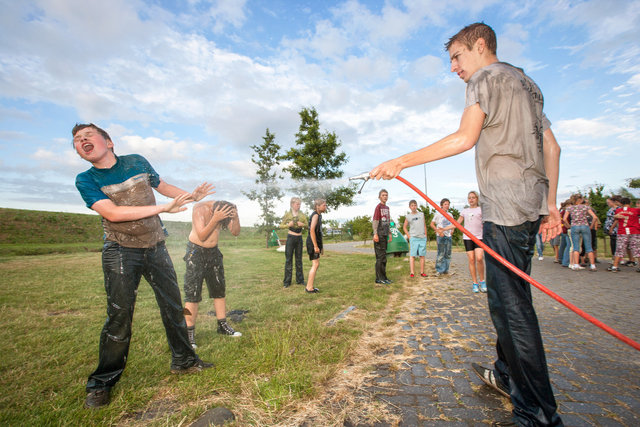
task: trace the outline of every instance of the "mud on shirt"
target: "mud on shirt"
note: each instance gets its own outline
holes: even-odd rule
[[[153,188],[157,188],[160,183],[160,177],[144,157],[135,155],[116,156],[116,163],[113,167],[106,169],[101,169],[93,167],[86,171],[77,175],[76,180],[76,186],[89,209],[100,200],[109,199],[118,206],[147,206],[156,204]],[[114,241],[125,247],[140,248],[147,248],[152,247],[165,239],[166,233],[158,215],[132,221],[112,222],[103,218],[104,240]]]

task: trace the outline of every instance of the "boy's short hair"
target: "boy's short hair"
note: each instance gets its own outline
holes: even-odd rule
[[[453,43],[456,42],[463,44],[467,49],[471,50],[476,41],[480,38],[484,39],[486,46],[491,53],[495,55],[497,51],[497,42],[494,30],[489,26],[481,22],[472,24],[465,27],[449,39],[449,40],[445,45],[445,50],[448,51]]]
[[[415,200],[410,200],[409,202],[409,206],[412,204],[416,204],[417,206],[417,201]]]
[[[297,197],[292,197],[290,201],[290,206],[291,206],[296,202],[300,202],[301,204],[301,198]]]
[[[387,193],[388,195],[388,191],[386,189],[382,189],[379,191],[379,195],[378,196],[380,197],[382,193]]]
[[[218,200],[213,203],[212,208],[212,212],[219,208],[226,208],[224,207],[230,206],[235,209],[237,209],[236,205],[230,202],[222,200]],[[232,217],[228,217],[221,220],[219,224],[220,224],[222,229],[227,229]]]
[[[316,198],[313,203],[314,205],[314,209],[317,209],[317,207],[321,206],[321,205],[326,203],[326,200],[322,198]]]
[[[630,202],[631,204],[630,198],[626,197],[621,197],[620,202],[623,205],[630,205]]]
[[[449,202],[450,204],[450,200],[447,198],[443,198],[440,202],[440,207],[442,207],[445,202]]]
[[[103,136],[106,140],[111,141],[112,141],[108,133],[104,130],[92,123],[86,124],[82,124],[76,123],[72,130],[72,136],[75,136],[77,132],[81,130],[89,127],[93,128]]]
[[[621,200],[621,196],[619,195],[612,195],[612,196],[608,198],[614,202],[618,202],[619,204]]]

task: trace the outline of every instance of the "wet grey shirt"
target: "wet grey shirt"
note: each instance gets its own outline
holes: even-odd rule
[[[425,221],[423,212],[418,211],[416,214],[408,213],[405,218],[409,225],[409,237],[411,238],[415,237],[424,238],[426,237],[425,230]]]
[[[535,221],[542,215],[548,215],[547,201],[548,183],[544,167],[543,150],[543,132],[551,126],[543,111],[543,96],[537,85],[520,69],[506,63],[498,62],[479,69],[469,80],[466,91],[466,108],[477,103],[486,115],[475,150],[476,169],[483,220],[506,226],[514,226],[529,221]]]

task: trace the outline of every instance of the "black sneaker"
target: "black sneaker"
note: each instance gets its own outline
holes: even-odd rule
[[[187,374],[196,373],[214,366],[214,364],[209,362],[204,361],[199,358],[197,358],[193,365],[189,366],[190,367],[174,366],[172,364],[171,371],[172,374]]]
[[[496,391],[508,398],[510,397],[509,392],[509,388],[500,381],[500,379],[496,377],[493,370],[483,367],[475,363],[472,363],[472,367],[474,371],[483,382],[488,385]]]
[[[108,405],[110,402],[110,388],[104,389],[95,389],[88,392],[85,400],[84,407],[90,409],[95,409],[104,406]]]
[[[220,334],[225,335],[236,337],[239,337],[243,335],[239,332],[236,331],[225,321],[218,323],[218,328],[217,332]]]
[[[375,282],[377,284],[386,284],[384,285],[388,284],[383,280],[376,279]]]
[[[309,290],[305,288],[305,292],[308,293],[318,293],[320,292],[319,289],[314,287],[312,290]]]
[[[388,279],[385,279],[383,282],[386,284],[391,284],[394,282]]]

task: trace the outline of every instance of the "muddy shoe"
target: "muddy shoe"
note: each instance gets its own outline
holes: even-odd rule
[[[194,364],[188,367],[174,366],[171,367],[171,374],[187,374],[196,373],[201,371],[205,369],[213,367],[215,365],[212,363],[206,362],[198,358],[197,358]]]
[[[508,398],[510,397],[509,392],[509,388],[500,381],[500,379],[496,377],[493,370],[483,367],[475,363],[472,363],[473,370],[484,383],[488,385],[496,391]]]
[[[95,389],[88,392],[85,400],[84,407],[90,409],[94,409],[102,407],[108,405],[110,402],[110,389]]]

